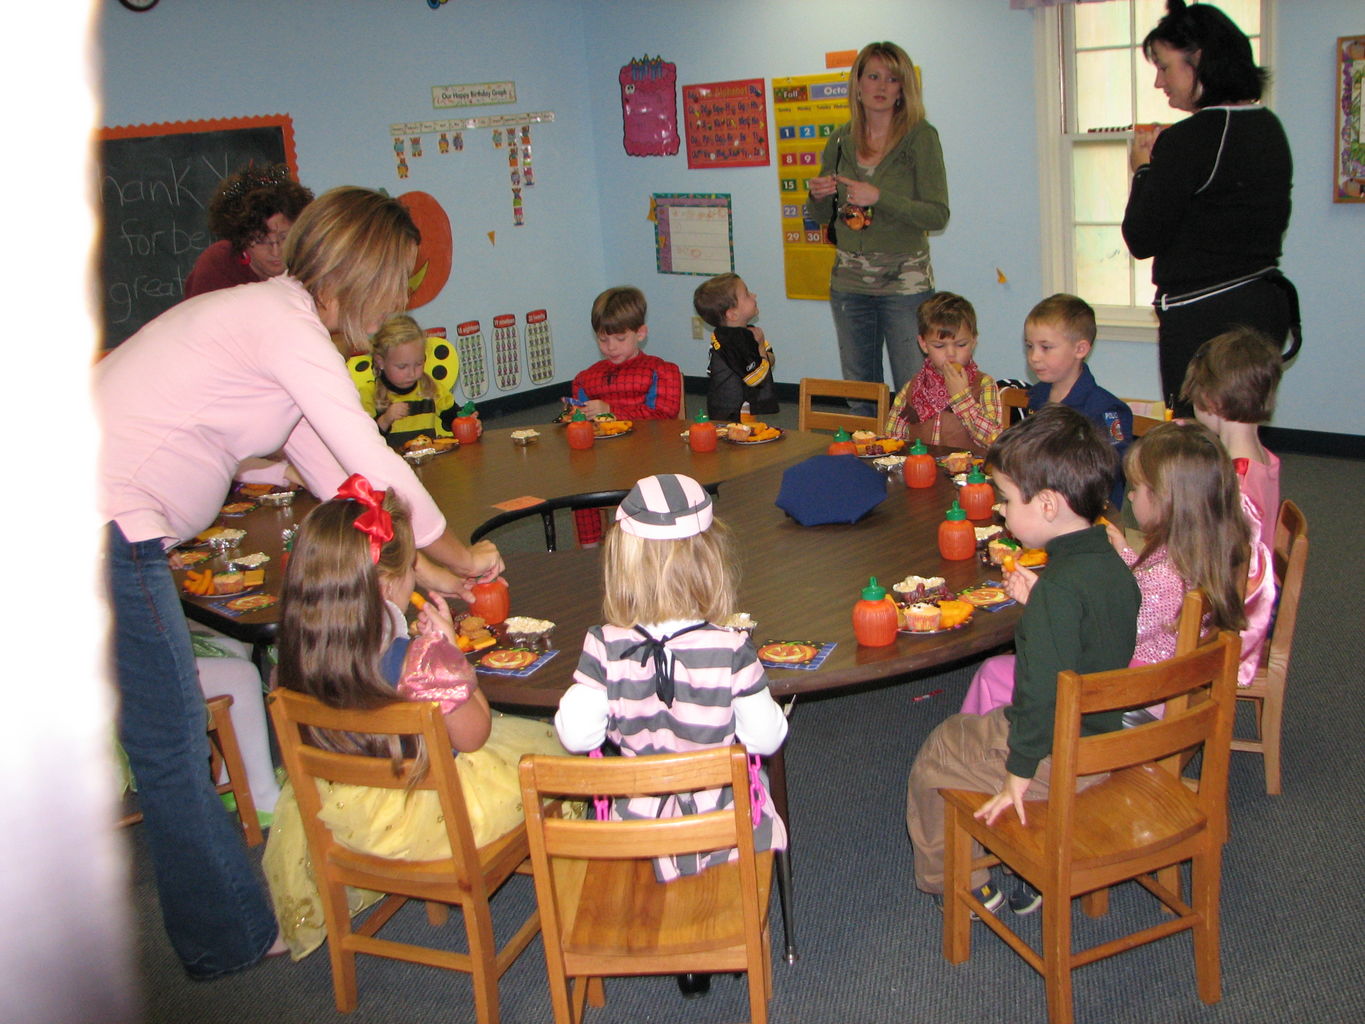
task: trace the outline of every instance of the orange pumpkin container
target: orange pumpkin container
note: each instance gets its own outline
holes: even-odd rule
[[[475,584],[472,589],[473,594],[469,609],[471,613],[484,619],[487,624],[492,625],[506,621],[510,608],[510,597],[508,583],[500,577],[489,582]]]
[[[577,450],[584,450],[592,448],[595,440],[595,434],[593,425],[580,410],[574,413],[573,417],[566,426],[566,438],[570,448]]]
[[[988,481],[980,466],[974,466],[967,477],[966,482],[961,489],[959,501],[966,514],[968,519],[981,521],[991,518],[995,495],[993,485]]]
[[[475,408],[473,402],[468,402],[462,407],[452,422],[452,433],[461,445],[475,444],[479,439],[479,426]]]
[[[693,423],[689,426],[688,439],[689,446],[693,452],[711,452],[717,449],[717,431],[715,425],[709,419],[705,410],[699,410]]]
[[[856,455],[856,447],[849,433],[841,427],[836,433],[827,450],[827,454],[834,455]]]
[[[867,587],[862,590],[860,600],[855,603],[852,614],[855,637],[859,645],[874,647],[892,645],[897,639],[897,615],[895,606],[885,589],[879,586],[875,577],[870,577]]]
[[[976,556],[975,530],[968,521],[965,512],[956,500],[946,514],[945,519],[939,526],[938,535],[938,544],[941,556],[946,560],[967,560]]]
[[[903,467],[903,476],[907,488],[928,488],[933,486],[936,480],[937,468],[934,460],[921,440],[917,439],[908,451]]]

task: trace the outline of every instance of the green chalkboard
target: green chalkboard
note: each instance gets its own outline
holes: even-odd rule
[[[101,282],[105,349],[114,347],[183,297],[183,282],[201,251],[214,241],[207,228],[207,205],[220,180],[247,164],[287,163],[297,177],[291,118],[284,114],[259,117],[140,125],[106,129],[99,133],[100,193],[102,223]]]

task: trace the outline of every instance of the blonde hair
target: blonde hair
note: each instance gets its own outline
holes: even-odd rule
[[[700,619],[717,624],[733,614],[739,576],[729,529],[717,518],[705,532],[681,539],[646,539],[627,533],[615,524],[608,532],[603,545],[604,617],[609,624],[625,628],[674,620]]]
[[[376,359],[387,359],[390,350],[417,341],[422,347],[424,366],[426,353],[426,334],[413,318],[405,314],[397,314],[387,318],[370,340],[370,353]],[[376,365],[374,396],[374,406],[376,417],[386,411],[393,400],[392,394],[384,384],[383,376]],[[424,370],[417,382],[417,394],[424,399],[434,399],[436,395],[435,381]]]
[[[1165,422],[1152,428],[1129,448],[1123,464],[1130,484],[1150,487],[1157,521],[1148,525],[1138,567],[1164,545],[1171,561],[1188,588],[1202,588],[1208,599],[1214,629],[1242,630],[1246,625],[1244,593],[1252,531],[1242,510],[1240,489],[1234,465],[1214,433],[1194,422]]]
[[[869,61],[877,57],[886,64],[891,74],[901,84],[901,98],[893,112],[891,126],[883,152],[891,151],[913,127],[926,118],[920,82],[910,58],[901,47],[890,41],[868,43],[857,55],[849,75],[850,130],[860,154],[871,154],[865,116],[857,86]]]
[[[1065,293],[1056,293],[1037,303],[1030,311],[1026,318],[1026,325],[1037,324],[1052,326],[1061,329],[1073,342],[1084,340],[1094,345],[1097,335],[1096,317],[1093,308],[1080,297]]]
[[[393,520],[393,538],[382,546],[377,564],[372,558],[369,536],[354,527],[356,519],[367,510],[360,502],[336,498],[318,505],[303,520],[287,567],[282,594],[277,685],[313,696],[331,708],[370,709],[401,699],[380,670],[387,614],[380,586],[380,577],[400,575],[413,565],[416,549],[407,505],[392,489],[385,495],[384,506]],[[418,781],[426,771],[426,752],[420,744],[401,744],[398,738],[314,730],[311,740],[320,747],[340,752],[390,756],[397,773],[404,755],[418,758],[411,783]]]
[[[413,256],[421,236],[406,208],[398,200],[374,191],[352,186],[331,189],[305,207],[288,235],[282,254],[288,273],[301,282],[319,305],[329,301],[336,307],[341,332],[355,354],[369,351],[368,325],[406,307]]]

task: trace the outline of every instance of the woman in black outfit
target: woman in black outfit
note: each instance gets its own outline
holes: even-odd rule
[[[1206,3],[1187,7],[1183,0],[1168,0],[1168,12],[1143,41],[1144,52],[1157,69],[1155,86],[1165,92],[1172,107],[1193,115],[1167,128],[1137,129],[1130,151],[1133,179],[1122,228],[1125,240],[1136,259],[1152,256],[1162,390],[1168,401],[1179,394],[1188,362],[1201,343],[1239,323],[1256,327],[1281,343],[1292,330],[1295,340],[1286,358],[1297,352],[1299,332],[1298,300],[1292,284],[1278,271],[1282,238],[1289,221],[1292,161],[1287,139],[1278,118],[1258,103],[1269,72],[1254,63],[1249,40],[1222,11]]]

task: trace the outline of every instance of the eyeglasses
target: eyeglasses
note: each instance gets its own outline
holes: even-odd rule
[[[273,234],[258,236],[251,244],[253,246],[262,246],[268,248],[281,248],[288,236],[288,231]]]

